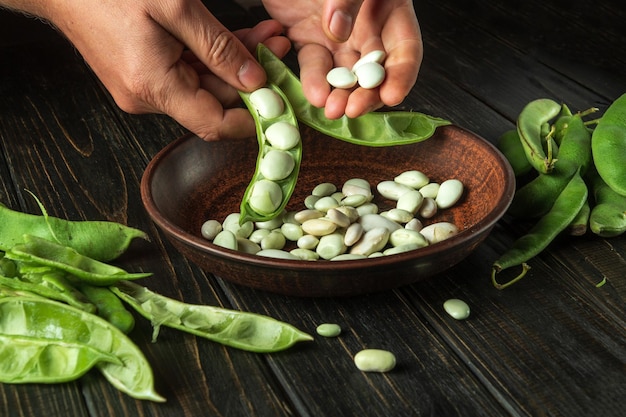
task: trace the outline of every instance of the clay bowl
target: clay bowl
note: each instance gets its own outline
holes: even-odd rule
[[[148,214],[176,248],[186,257],[206,271],[237,284],[285,295],[310,297],[345,296],[382,291],[432,277],[461,261],[485,239],[494,225],[504,214],[512,199],[514,191],[514,176],[508,162],[492,144],[470,132],[455,126],[440,127],[433,137],[420,143],[393,147],[375,148],[358,146],[330,138],[304,126],[301,130],[303,143],[303,158],[298,184],[287,208],[292,211],[304,209],[304,199],[316,185],[322,182],[333,182],[340,187],[345,180],[357,177],[369,180],[374,189],[378,182],[391,179],[405,170],[416,169],[424,171],[434,182],[456,177],[465,184],[465,194],[457,205],[438,214],[436,220],[454,222],[462,231],[448,240],[411,252],[371,259],[344,261],[300,261],[273,259],[233,251],[214,245],[201,237],[200,228],[205,220],[214,219],[221,221],[231,212],[238,212],[242,195],[254,171],[258,147],[255,139],[232,141],[205,142],[193,135],[181,137],[160,151],[149,164],[142,178],[141,195]],[[390,209],[395,202],[388,202]]]

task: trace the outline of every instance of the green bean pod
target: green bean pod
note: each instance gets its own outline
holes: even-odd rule
[[[137,279],[151,276],[151,273],[129,273],[122,269],[90,258],[82,255],[72,248],[32,235],[23,236],[24,243],[13,247],[5,253],[5,257],[12,260],[38,264],[64,271],[68,274],[67,279],[75,278],[80,281],[94,285],[108,286],[122,279]]]
[[[626,197],[626,95],[625,93],[610,105],[600,119],[593,133],[591,145],[594,163],[599,174],[607,185],[616,192]]]
[[[7,383],[61,383],[75,380],[82,376],[100,362],[109,362],[121,365],[120,359],[113,355],[93,348],[83,343],[70,341],[44,340],[23,335],[6,335],[0,334],[0,355],[3,359],[0,363],[0,382]]]
[[[536,218],[545,215],[550,209],[561,192],[579,169],[582,176],[591,164],[591,154],[590,150],[591,134],[585,125],[580,115],[563,116],[556,121],[560,126],[559,134],[562,136],[558,162],[550,174],[540,174],[534,179],[517,190],[509,209],[509,214],[519,218]]]
[[[10,361],[17,363],[23,363],[29,359],[31,354],[38,354],[41,346],[47,345],[52,346],[49,357],[39,356],[32,360],[39,359],[46,368],[46,378],[47,382],[63,381],[80,376],[80,372],[64,363],[73,358],[79,359],[84,365],[91,358],[95,365],[113,386],[134,398],[161,402],[166,401],[154,389],[152,369],[141,351],[125,334],[102,318],[85,312],[59,302],[31,297],[15,297],[0,298],[0,335],[24,342],[30,337],[36,346],[28,349],[12,349],[2,354],[3,362]],[[93,360],[94,352],[102,352],[102,360]],[[23,366],[24,377],[28,376],[30,368]],[[85,346],[90,352],[83,351],[81,346]],[[69,349],[62,349],[66,343]],[[20,377],[13,373],[13,379]]]
[[[494,286],[499,289],[506,288],[524,277],[529,268],[527,262],[542,251],[572,222],[587,200],[588,194],[587,186],[579,173],[576,173],[559,195],[549,212],[536,223],[527,234],[516,240],[511,248],[495,261],[492,267],[492,281]],[[495,276],[504,270],[518,265],[522,265],[522,271],[518,276],[504,284],[498,283]]]
[[[257,57],[267,74],[268,80],[279,87],[285,94],[292,106],[299,121],[333,138],[360,145],[376,147],[400,145],[413,143],[422,141],[431,137],[439,126],[451,125],[450,121],[416,112],[371,112],[356,118],[348,118],[345,114],[342,118],[332,120],[325,117],[323,108],[318,108],[310,104],[304,95],[300,80],[289,68],[285,63],[260,43],[257,48]]]
[[[96,311],[96,307],[83,297],[76,295],[74,291],[61,290],[57,288],[51,288],[51,287],[41,283],[35,283],[14,277],[10,278],[8,277],[0,276],[0,286],[17,292],[28,292],[52,300],[60,301],[86,312],[93,313]]]
[[[240,210],[240,224],[250,221],[268,221],[282,213],[294,190],[296,185],[302,158],[302,143],[300,139],[294,147],[281,151],[289,153],[295,165],[287,177],[277,180],[270,180],[265,178],[260,168],[264,157],[273,149],[266,136],[266,130],[271,126],[282,121],[297,128],[298,124],[296,116],[290,103],[280,88],[270,83],[267,87],[276,93],[283,100],[284,110],[278,117],[268,118],[263,117],[257,110],[251,100],[251,93],[239,92],[242,99],[253,116],[255,122],[259,149],[255,172],[242,198]],[[269,181],[269,185],[276,184],[280,190],[281,198],[269,203],[271,210],[261,211],[250,201],[255,192],[255,187],[259,187],[265,181]]]
[[[583,206],[577,215],[567,228],[569,235],[574,236],[582,236],[586,233],[588,228],[591,210],[591,206],[588,198]]]
[[[530,173],[533,167],[528,161],[518,133],[516,128],[508,131],[506,131],[498,140],[497,144],[498,148],[506,158],[511,166],[516,177],[517,177]]]
[[[134,327],[135,321],[133,314],[128,311],[120,299],[107,287],[94,286],[85,284],[79,286],[80,291],[96,308],[95,314],[103,318],[126,334],[130,333]]]
[[[44,207],[39,204],[45,215],[35,215],[12,210],[0,203],[0,250],[6,251],[18,244],[23,243],[23,238],[25,234],[35,235],[49,240],[53,240],[63,245],[71,247],[83,255],[104,262],[112,260],[120,256],[128,247],[134,238],[148,239],[147,234],[140,230],[128,227],[119,223],[104,221],[70,221],[46,215]]]
[[[274,352],[286,349],[298,342],[314,340],[310,335],[288,324],[263,315],[203,305],[196,305],[184,303],[158,294],[131,282],[121,282],[112,287],[112,291],[131,306],[140,314],[150,320],[155,328],[155,338],[161,325],[170,327],[196,335],[232,347],[253,352]]]
[[[555,142],[550,138],[547,139],[542,136],[542,127],[560,113],[561,109],[561,105],[550,99],[537,99],[527,104],[520,113],[517,120],[517,128],[525,153],[530,164],[539,172],[545,174],[551,172],[556,161],[555,156],[552,152]],[[547,145],[547,151],[543,149]]]
[[[589,226],[592,232],[601,237],[614,237],[623,234],[626,230],[626,197],[618,193],[614,190],[604,181],[600,175],[595,172],[591,172],[589,176],[595,202],[590,214],[589,221]]]

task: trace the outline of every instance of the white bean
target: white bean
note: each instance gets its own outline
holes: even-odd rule
[[[402,173],[394,178],[395,182],[408,186],[417,190],[429,183],[429,178],[425,174],[420,171],[416,170],[409,170]]]
[[[261,250],[261,248],[259,244],[245,238],[237,238],[237,250],[246,253],[251,254],[255,254]]]
[[[301,224],[302,224],[308,220],[320,218],[324,216],[324,213],[318,210],[314,209],[306,209],[298,212],[294,214],[294,219]]]
[[[423,195],[419,191],[415,190],[411,190],[403,194],[399,197],[397,201],[396,208],[404,210],[414,215],[416,214],[418,210],[421,206],[424,200]]]
[[[339,206],[339,203],[334,198],[330,196],[326,196],[321,198],[315,203],[314,208],[322,212],[327,212],[329,209],[334,208]]]
[[[337,225],[329,220],[324,218],[309,219],[302,223],[302,228],[305,233],[320,237],[333,233],[337,229]]]
[[[431,182],[420,188],[419,190],[425,198],[431,198],[435,199],[437,195],[439,190],[440,184],[435,182]]]
[[[437,205],[434,199],[430,197],[424,198],[424,200],[419,210],[419,216],[425,219],[428,219],[432,217],[437,213],[438,209]]]
[[[337,191],[337,187],[334,184],[326,182],[327,183],[321,183],[316,186],[312,191],[311,194],[315,196],[322,197],[330,196],[331,195]]]
[[[447,239],[457,234],[458,230],[457,226],[449,222],[437,222],[424,227],[420,232],[428,241],[431,244],[437,243]]]
[[[377,187],[378,192],[384,197],[391,200],[396,201],[404,194],[412,190],[411,188],[405,185],[389,180],[387,181],[383,181],[378,184]]]
[[[316,251],[320,257],[324,259],[329,260],[333,258],[346,252],[347,248],[343,241],[343,235],[339,233],[333,233],[321,237],[318,245]]]
[[[380,64],[376,62],[366,62],[355,69],[355,74],[357,78],[359,84],[362,88],[367,89],[372,89],[379,86],[384,81],[385,75],[385,71],[384,67]]]
[[[287,240],[295,242],[296,241],[303,236],[303,231],[301,225],[292,223],[284,223],[280,229],[282,233]]]
[[[352,223],[347,229],[344,236],[344,242],[347,246],[351,246],[358,242],[361,238],[364,232],[362,225],[359,223]]]
[[[468,304],[462,300],[454,298],[445,301],[443,305],[445,311],[452,317],[458,320],[463,320],[468,318],[470,314],[470,308]]]
[[[213,241],[214,244],[218,246],[233,250],[237,250],[238,248],[237,242],[237,238],[233,232],[227,230],[223,230],[217,234]]]
[[[451,207],[458,202],[462,195],[464,190],[463,184],[459,179],[454,179],[444,180],[441,184],[435,200],[439,209],[445,209]]]
[[[327,211],[326,217],[334,223],[339,227],[345,228],[349,226],[351,222],[349,217],[345,214],[336,208],[332,208]]]
[[[363,349],[354,356],[354,363],[358,369],[364,372],[387,372],[393,370],[396,365],[396,359],[394,354],[388,351],[377,349]]]
[[[345,67],[336,67],[327,72],[326,78],[327,82],[332,86],[336,88],[349,89],[355,86],[357,82],[357,77],[355,73],[350,70],[352,69]]]
[[[307,234],[298,239],[296,243],[299,248],[312,250],[316,248],[319,242],[319,238],[315,236]]]
[[[255,255],[273,258],[283,259],[290,260],[301,260],[298,257],[286,251],[277,249],[267,249],[259,251]]]
[[[353,72],[364,63],[372,62],[376,62],[382,64],[386,57],[385,51],[381,50],[375,50],[370,52],[363,56],[358,60],[353,65],[351,69]]]
[[[428,246],[429,242],[421,233],[413,230],[405,229],[398,229],[391,233],[389,240],[392,246],[396,247],[408,244],[415,244],[421,247]]]
[[[201,228],[201,235],[206,239],[212,241],[217,235],[217,234],[223,230],[222,225],[216,220],[209,220],[204,222]]]
[[[351,248],[349,253],[367,256],[374,252],[381,251],[388,243],[390,232],[387,228],[383,227],[375,228],[364,233],[361,239]]]
[[[297,256],[299,259],[307,261],[314,261],[319,259],[319,253],[318,255],[315,251],[308,249],[300,248],[296,248],[288,252],[293,255]]]
[[[254,224],[250,221],[245,222],[244,224],[240,224],[240,213],[230,213],[225,219],[222,224],[223,230],[227,230],[232,232],[236,237],[248,238],[254,229]]]
[[[366,214],[359,217],[358,221],[366,232],[375,228],[383,227],[387,229],[391,232],[402,227],[397,223],[382,216],[378,214]]]

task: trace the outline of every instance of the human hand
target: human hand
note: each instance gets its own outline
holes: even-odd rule
[[[325,116],[332,119],[340,117],[344,114],[350,117],[356,117],[386,105],[393,106],[400,104],[415,83],[422,59],[422,41],[418,23],[411,0],[292,0],[288,8],[282,0],[263,0],[266,10],[286,28],[286,34],[298,51],[300,74],[305,96],[316,107],[325,107]],[[325,77],[329,70],[337,66],[351,67],[358,58],[373,50],[384,50],[388,54],[385,62],[386,78],[380,87],[371,90],[359,88],[353,90],[331,89]]]
[[[165,113],[204,139],[236,138],[253,136],[255,129],[253,120],[248,111],[240,107],[233,108],[239,101],[237,90],[251,91],[263,85],[266,80],[265,73],[250,52],[261,41],[281,57],[289,51],[290,41],[279,35],[283,27],[275,21],[265,21],[252,28],[231,33],[209,12],[199,0],[175,0],[167,2],[144,0],[133,1],[117,0],[106,2],[95,0],[68,1],[64,0],[52,0],[46,17],[60,29],[75,46],[108,90],[120,108],[130,113]]]

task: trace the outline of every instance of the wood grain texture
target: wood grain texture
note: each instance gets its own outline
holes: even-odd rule
[[[70,45],[46,26],[3,11],[0,15],[2,62],[0,76],[0,203],[34,213],[39,209],[24,188],[37,193],[52,214],[72,219],[110,219],[147,230],[152,241],[136,243],[118,262],[127,269],[151,271],[156,274],[143,282],[157,292],[189,302],[224,306],[270,315],[314,334],[315,326],[328,321],[342,325],[343,335],[332,340],[316,336],[314,341],[277,354],[250,354],[164,328],[155,344],[151,342],[151,325],[140,317],[131,336],[153,365],[158,391],[169,399],[165,405],[136,401],[116,391],[95,371],[73,383],[57,385],[0,385],[0,415],[9,417],[42,416],[321,416],[344,415],[377,416],[622,416],[626,387],[626,238],[601,239],[591,235],[559,239],[531,262],[532,269],[523,281],[501,292],[492,287],[489,277],[491,263],[530,226],[504,217],[481,246],[459,265],[429,280],[391,291],[358,297],[306,299],[276,295],[235,285],[205,273],[185,260],[164,238],[149,219],[139,199],[139,180],[148,161],[162,148],[185,131],[166,116],[130,115],[121,112]],[[623,5],[615,1],[592,5],[579,1],[490,2],[485,0],[436,2],[415,2],[425,42],[425,57],[416,86],[401,107],[443,116],[491,141],[510,128],[525,102],[544,96],[567,102],[575,110],[603,106],[625,91]],[[365,347],[387,348],[398,356],[398,369],[386,374],[364,374],[355,369],[351,356]],[[228,1],[206,3],[232,28],[253,24],[264,13],[256,8],[250,15]],[[455,321],[445,314],[442,303],[451,296],[464,299],[473,309],[468,321]],[[604,277],[606,285],[595,288]]]

